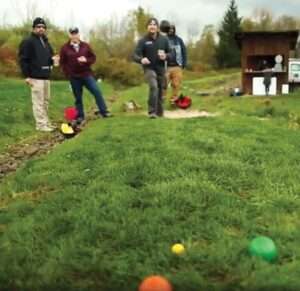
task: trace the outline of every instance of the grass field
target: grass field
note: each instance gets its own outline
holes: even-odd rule
[[[115,117],[107,120],[98,120],[91,122],[80,135],[59,145],[48,155],[29,161],[14,174],[6,178],[0,186],[0,290],[115,290],[134,291],[144,277],[153,274],[165,275],[172,283],[175,291],[231,290],[300,290],[300,194],[300,151],[300,141],[298,116],[300,112],[300,94],[269,99],[260,98],[232,98],[224,96],[194,97],[194,109],[207,110],[221,113],[217,118],[177,120],[148,120],[145,116],[120,113],[120,107],[125,100],[135,99],[145,107],[146,86],[123,90],[112,107]],[[249,256],[247,249],[250,240],[258,235],[267,235],[275,241],[279,251],[279,260],[272,264]],[[53,118],[59,120],[61,110],[68,101],[60,103],[66,94],[61,88],[66,88],[65,83],[57,83],[52,87],[55,96],[51,111]],[[2,81],[1,96],[24,94],[23,85],[17,81]],[[25,117],[21,110],[19,115],[8,121],[4,128],[9,125],[14,127],[17,133],[9,138],[9,142],[21,137],[25,129],[19,122]],[[175,257],[170,251],[171,244],[182,241],[187,250],[183,257]],[[29,104],[21,105],[28,109],[28,122],[26,126],[29,135],[34,133]],[[206,78],[199,80],[187,80],[186,85],[192,82],[194,90],[202,90]],[[207,76],[207,82],[217,83],[217,77]],[[221,75],[220,84],[227,78],[232,81],[230,77]],[[18,108],[22,98],[12,105]],[[104,88],[108,93],[113,90],[108,86]],[[8,139],[1,139],[2,146]]]
[[[30,89],[25,84],[23,80],[0,79],[0,101],[2,112],[0,116],[0,154],[6,146],[23,139],[31,139],[42,134],[36,132],[32,111]],[[72,94],[68,82],[55,82],[55,86],[51,87],[52,94],[52,98],[50,102],[50,117],[53,122],[58,124],[63,121],[63,109],[68,106],[72,106],[74,102]],[[93,106],[93,99],[88,97],[84,99],[86,109],[88,110]],[[105,84],[103,89],[105,93],[110,93],[112,90],[111,86]]]

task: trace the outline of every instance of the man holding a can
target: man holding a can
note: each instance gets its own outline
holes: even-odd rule
[[[141,39],[139,41],[135,50],[133,57],[135,61],[143,66],[146,83],[147,81],[149,88],[148,110],[149,116],[152,119],[163,116],[163,97],[162,99],[164,85],[165,75],[166,72],[165,67],[165,61],[171,57],[171,50],[168,39],[164,36],[159,33],[159,24],[157,18],[151,18],[147,23],[147,34]]]

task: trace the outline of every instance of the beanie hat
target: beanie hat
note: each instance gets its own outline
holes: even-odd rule
[[[72,27],[69,29],[69,33],[72,34],[78,34],[79,33],[79,29],[76,27]]]
[[[164,33],[168,33],[170,29],[170,22],[166,20],[162,20],[160,24],[160,31]]]
[[[32,27],[34,28],[35,27],[38,25],[45,25],[43,26],[47,27],[45,20],[40,17],[38,17],[34,19]]]

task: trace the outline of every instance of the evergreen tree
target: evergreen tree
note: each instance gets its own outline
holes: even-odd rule
[[[235,0],[231,0],[229,7],[225,15],[220,28],[218,32],[219,39],[219,43],[217,49],[217,60],[219,67],[224,68],[236,67],[240,65],[240,50],[235,40],[235,34],[241,31],[241,23],[242,19],[238,15],[238,9]]]

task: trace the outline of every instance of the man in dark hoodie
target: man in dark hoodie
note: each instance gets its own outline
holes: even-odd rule
[[[180,37],[176,35],[176,29],[175,25],[170,25],[168,33],[168,38],[172,49],[174,53],[172,57],[168,62],[168,70],[167,74],[168,78],[168,82],[170,82],[172,87],[172,92],[171,103],[175,101],[178,97],[180,93],[181,86],[183,75],[183,70],[186,66],[187,62],[187,56],[186,47],[183,41]]]
[[[19,51],[19,59],[21,70],[25,78],[25,82],[31,87],[32,102],[33,108],[33,113],[36,123],[36,130],[49,132],[54,130],[54,127],[50,124],[48,116],[48,105],[50,97],[50,83],[49,79],[54,59],[56,62],[59,56],[53,56],[53,50],[46,36],[46,31],[47,27],[45,21],[39,17],[33,21],[33,30],[31,35],[20,44]]]
[[[95,63],[96,59],[96,56],[89,44],[81,40],[79,30],[77,27],[69,28],[69,41],[62,46],[60,53],[60,64],[63,71],[70,82],[75,99],[75,103],[78,113],[77,121],[79,125],[83,121],[85,117],[83,103],[83,89],[85,86],[94,97],[99,111],[99,115],[105,118],[112,116],[110,112],[108,111],[101,91],[97,84],[92,72],[91,65]]]
[[[164,36],[159,33],[159,24],[157,18],[151,18],[147,23],[147,35],[140,39],[135,50],[133,57],[135,61],[143,66],[144,70],[145,79],[149,86],[148,112],[150,118],[155,118],[163,116],[163,102],[162,97],[166,70],[165,69],[165,61],[171,57],[171,50],[168,39]]]

